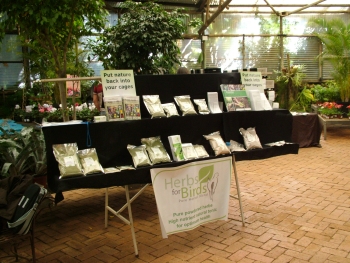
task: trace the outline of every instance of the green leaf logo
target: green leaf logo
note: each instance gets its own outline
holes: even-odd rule
[[[211,166],[207,166],[200,169],[198,175],[199,173],[199,182],[202,183],[207,183],[212,178],[214,170],[214,165],[209,165]]]

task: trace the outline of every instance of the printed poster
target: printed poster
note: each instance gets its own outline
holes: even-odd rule
[[[258,90],[263,93],[264,93],[264,85],[262,77],[261,72],[243,71],[241,73],[240,71],[241,77],[241,81],[244,86],[245,90],[249,91],[250,90]]]
[[[134,75],[133,70],[101,70],[101,77],[103,89],[103,97],[118,96],[136,96],[136,91],[134,79]]]
[[[168,168],[159,168],[151,169],[151,174],[162,232],[163,238],[167,238],[168,235],[191,230],[203,224],[219,220],[228,220],[228,213],[232,164],[232,156],[225,157],[193,162],[181,166]]]

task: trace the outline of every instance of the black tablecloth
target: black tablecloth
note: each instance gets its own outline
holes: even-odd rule
[[[299,144],[299,147],[305,147],[320,146],[321,127],[319,122],[318,115],[314,113],[311,113],[307,115],[297,115],[293,116],[292,141]]]
[[[209,143],[203,136],[214,132],[219,131],[225,141],[235,140],[239,142],[244,142],[238,131],[239,128],[255,127],[262,144],[283,140],[290,141],[291,135],[292,115],[286,110],[272,110],[274,111],[248,112],[234,112],[218,114],[183,116],[179,117],[156,119],[145,119],[130,121],[91,123],[43,127],[47,151],[48,175],[48,184],[51,191],[60,192],[80,188],[101,188],[109,186],[145,183],[150,183],[151,179],[149,170],[156,167],[181,165],[186,162],[175,162],[136,169],[132,171],[125,171],[109,174],[96,174],[82,177],[59,179],[58,165],[53,154],[52,148],[53,144],[71,143],[76,142],[79,149],[96,148],[100,163],[104,168],[125,165],[132,165],[132,159],[127,149],[128,144],[137,146],[141,144],[141,138],[160,136],[168,153],[171,154],[168,138],[171,135],[180,135],[183,143],[202,144],[206,149],[211,157],[215,158],[214,153]],[[237,160],[245,160],[266,158],[282,154],[298,153],[298,144],[291,144],[281,147],[266,147],[262,150],[252,150],[235,154]]]

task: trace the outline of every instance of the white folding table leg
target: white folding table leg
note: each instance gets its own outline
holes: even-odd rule
[[[108,192],[108,188],[106,188],[105,197],[105,227],[109,226],[108,225],[108,212],[110,212],[127,224],[130,225],[132,234],[133,241],[135,252],[135,254],[138,258],[138,251],[135,232],[134,229],[133,219],[132,215],[131,204],[147,187],[147,186],[151,184],[145,184],[147,185],[143,186],[130,200],[129,189],[128,185],[125,185],[126,203],[126,204],[121,207],[118,211],[115,210],[109,206],[109,201],[108,197],[109,193]],[[121,215],[121,212],[127,207],[128,209],[129,219],[128,219]]]
[[[108,192],[108,188],[107,186],[105,193],[105,228],[107,228],[108,224],[108,210],[109,212],[108,207],[109,207],[108,204],[108,200],[109,202],[108,198],[109,194]]]
[[[129,220],[131,229],[132,236],[134,247],[136,257],[138,257],[138,249],[137,245],[135,232],[134,227],[132,213],[131,206],[131,202],[133,201],[130,201],[129,190],[128,185],[126,185],[125,188],[127,203],[129,216]]]
[[[245,221],[243,209],[241,198],[238,177],[236,166],[235,157],[233,153],[232,157],[232,161],[234,172],[235,180],[236,184],[237,194],[238,198],[232,195],[229,195],[232,197],[236,199],[238,199],[240,208],[241,215],[242,221],[242,225],[245,226]]]

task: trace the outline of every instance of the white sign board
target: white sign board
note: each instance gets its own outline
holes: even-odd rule
[[[136,96],[136,91],[134,79],[134,75],[132,70],[101,70],[101,75],[103,90],[103,97],[118,96]]]
[[[151,176],[159,215],[163,238],[167,238],[167,235],[185,231],[191,230],[203,224],[218,220],[227,220],[228,216],[228,212],[230,189],[232,166],[232,156],[193,162],[181,166],[168,168],[159,168],[151,169]]]
[[[241,73],[240,71],[241,77],[241,81],[244,86],[245,90],[258,90],[263,93],[264,91],[264,84],[262,79],[261,72],[243,71]]]

